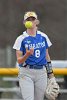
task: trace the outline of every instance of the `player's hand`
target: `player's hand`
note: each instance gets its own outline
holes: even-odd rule
[[[46,90],[46,96],[48,99],[49,100],[55,100],[59,93],[59,86],[56,82],[55,77],[48,79],[48,82]]]
[[[33,55],[34,51],[34,48],[31,48],[29,51],[28,48],[26,48],[26,52],[27,56]]]

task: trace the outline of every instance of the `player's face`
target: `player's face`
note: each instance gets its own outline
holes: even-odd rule
[[[25,20],[27,21],[31,21],[33,24],[33,28],[36,27],[37,23],[36,22],[37,19],[34,17],[30,17]]]

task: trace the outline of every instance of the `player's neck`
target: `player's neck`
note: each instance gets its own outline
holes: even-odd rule
[[[28,35],[33,36],[33,37],[36,36],[37,26],[36,28],[28,29],[27,30]]]

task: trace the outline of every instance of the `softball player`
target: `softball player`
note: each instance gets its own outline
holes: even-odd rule
[[[27,23],[26,22],[26,21],[30,21],[32,22],[32,26],[31,28],[27,28],[27,30],[22,33],[24,34],[22,34],[17,38],[13,47],[13,48],[17,50],[16,51],[17,60],[19,64],[19,73],[18,75],[19,79],[19,83],[20,87],[23,100],[44,100],[44,96],[45,94],[47,98],[53,100],[57,97],[59,89],[58,85],[55,80],[55,78],[53,74],[51,62],[50,57],[48,51],[48,49],[52,44],[49,39],[47,35],[44,33],[38,30],[38,27],[37,27],[39,23],[38,17],[36,13],[32,11],[30,11],[25,13],[24,18],[23,24]],[[54,87],[53,87],[52,86],[54,85],[51,86],[52,83],[55,83]],[[51,90],[50,92],[49,86],[50,87],[52,87],[52,92]],[[51,83],[50,86],[49,85],[49,83]],[[49,82],[48,80],[49,77]],[[57,88],[54,88],[55,87]]]

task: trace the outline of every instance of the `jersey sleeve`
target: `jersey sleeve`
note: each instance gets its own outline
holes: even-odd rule
[[[45,39],[46,37],[46,42],[47,48],[51,46],[52,44],[50,40],[46,34]]]
[[[22,42],[22,40],[23,40],[21,36],[19,36],[16,40],[13,46],[13,49],[20,50]]]
[[[45,43],[46,49],[49,47],[45,38]]]
[[[47,45],[49,48],[52,44],[48,36],[44,33],[40,31],[38,31],[40,35],[41,34],[44,38],[46,38]]]

